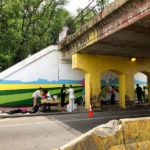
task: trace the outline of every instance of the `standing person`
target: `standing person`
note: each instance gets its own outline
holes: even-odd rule
[[[64,111],[65,100],[66,96],[66,88],[64,83],[63,85],[60,92],[61,96],[61,103],[62,111]]]
[[[144,102],[146,102],[146,88],[147,87],[143,86],[143,90],[142,93]]]
[[[140,84],[136,84],[137,88],[136,86],[136,90],[138,101],[138,105],[141,101],[142,104],[142,88],[138,85]]]
[[[85,88],[83,88],[82,94],[81,98],[82,96],[81,102],[81,106],[84,106],[85,102]]]
[[[111,93],[111,103],[112,105],[115,104],[115,90],[114,86],[112,86]]]
[[[110,99],[110,88],[108,84],[106,84],[105,89],[105,95],[106,101],[109,101]]]
[[[42,90],[41,86],[39,89],[35,91],[32,95],[33,101],[33,106],[34,108],[37,104],[38,99],[42,97],[41,94]]]
[[[70,87],[68,91],[67,92],[69,95],[69,104],[71,108],[71,112],[74,112],[74,98],[75,100],[74,90],[71,84]]]

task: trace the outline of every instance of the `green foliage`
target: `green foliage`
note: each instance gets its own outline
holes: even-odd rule
[[[21,0],[23,1],[17,0],[0,0],[0,52],[2,55],[0,59],[2,60],[1,63],[3,63],[4,60],[6,64],[2,64],[1,71],[12,65],[22,60],[28,56],[28,55],[33,54],[46,47],[52,44],[57,44],[58,40],[58,36],[63,27],[64,26],[65,26],[67,21],[70,16],[69,12],[65,9],[63,7],[66,3],[68,1],[64,0]],[[4,59],[8,58],[8,60],[7,61]],[[9,61],[12,60],[13,58],[13,61]]]
[[[4,69],[9,67],[10,65],[11,67],[12,61],[12,55],[8,55],[0,54],[0,71],[4,70]]]

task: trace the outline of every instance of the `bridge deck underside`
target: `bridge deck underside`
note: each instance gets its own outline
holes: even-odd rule
[[[148,15],[148,16],[121,30],[116,32],[101,40],[81,50],[80,53],[97,54],[108,55],[121,56],[130,57],[134,57],[149,58],[150,56],[150,15]]]

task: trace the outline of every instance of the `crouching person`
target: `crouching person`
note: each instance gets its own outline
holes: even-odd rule
[[[43,111],[42,109],[43,112],[50,111],[50,103],[48,103],[48,100],[52,100],[51,96],[47,89],[45,89],[42,95],[42,100],[46,102],[43,104]],[[48,110],[47,108],[48,106]]]
[[[39,89],[35,91],[32,95],[33,101],[33,107],[34,107],[39,103],[38,100],[43,97],[41,95],[42,90],[41,86]]]
[[[40,103],[41,97],[42,99],[41,92],[44,90],[40,87],[39,89],[35,91],[32,95],[33,101],[33,107],[31,111],[28,112],[32,113],[36,113],[38,110],[40,106],[41,102]]]

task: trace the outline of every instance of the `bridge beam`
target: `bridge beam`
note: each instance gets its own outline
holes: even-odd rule
[[[124,56],[133,57],[131,56],[140,57],[150,57],[149,50],[149,23],[150,9],[149,0],[117,0],[107,7],[100,13],[94,17],[79,30],[75,33],[69,36],[63,41],[59,45],[59,49],[66,54],[72,54],[78,52],[82,53],[108,55]]]

